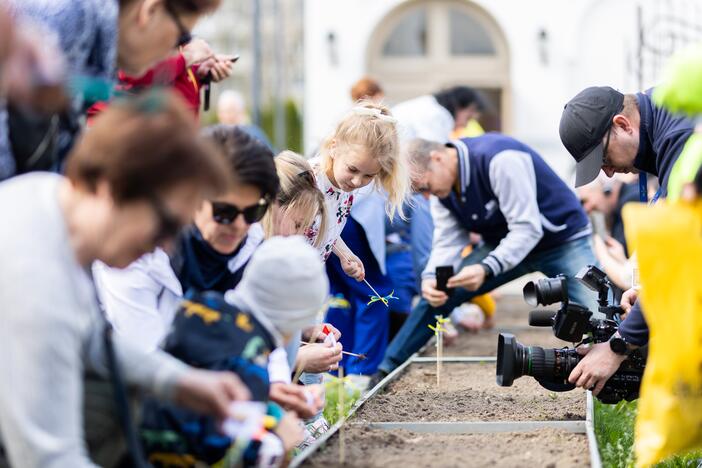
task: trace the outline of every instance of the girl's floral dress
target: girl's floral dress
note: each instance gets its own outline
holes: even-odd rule
[[[319,217],[315,220],[314,224],[307,230],[305,234],[309,242],[314,244],[319,235],[323,235],[323,241],[319,246],[320,253],[325,262],[331,253],[336,241],[341,235],[347,219],[350,214],[354,197],[353,192],[345,192],[333,185],[326,175],[321,169],[320,165],[321,161],[319,155],[309,161],[313,169],[318,187],[324,196],[327,213],[327,225],[324,233],[320,233],[319,229],[321,221]]]

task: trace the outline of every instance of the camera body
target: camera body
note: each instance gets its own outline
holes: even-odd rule
[[[574,277],[598,295],[598,309],[606,318],[593,318],[593,313],[585,307],[569,300],[566,279],[563,275],[527,283],[523,290],[525,301],[532,306],[545,305],[561,302],[561,306],[557,312],[538,310],[530,312],[529,324],[533,326],[550,326],[556,338],[573,343],[582,342],[602,343],[608,341],[617,330],[620,307],[607,303],[612,284],[604,273],[594,266],[586,266]],[[582,357],[575,348],[547,349],[536,346],[526,347],[520,344],[512,334],[502,333],[498,336],[497,383],[502,386],[511,386],[515,378],[525,375],[531,375],[544,387],[552,391],[568,391],[576,388],[566,380]],[[637,398],[646,360],[646,347],[635,350],[630,354],[617,371],[607,382],[597,398],[604,403],[615,403],[623,399],[630,400]]]

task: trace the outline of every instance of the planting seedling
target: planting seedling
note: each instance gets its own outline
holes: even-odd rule
[[[435,333],[435,344],[437,352],[436,367],[436,376],[437,388],[440,388],[441,381],[440,377],[441,375],[441,371],[443,352],[443,340],[446,330],[443,325],[450,322],[450,318],[445,318],[439,315],[435,316],[436,322],[434,326],[428,324],[428,327]]]
[[[389,308],[389,304],[388,299],[398,299],[397,297],[393,296],[394,290],[387,296],[381,296],[364,277],[363,281],[375,295],[369,296],[371,300],[367,303],[369,305],[374,302],[378,302],[378,301],[382,302],[385,306]],[[341,252],[339,252],[343,258],[347,262],[352,262],[349,258]]]

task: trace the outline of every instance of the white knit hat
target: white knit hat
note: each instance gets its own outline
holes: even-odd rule
[[[323,264],[317,251],[307,243],[301,235],[288,237],[274,237],[264,242],[253,255],[236,289],[227,293],[226,297],[228,301],[253,313],[266,326],[268,320],[279,333],[287,334],[296,332],[314,323],[316,315],[321,309],[329,293],[329,284]]]

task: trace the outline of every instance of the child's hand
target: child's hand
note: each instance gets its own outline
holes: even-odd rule
[[[326,327],[331,333],[334,339],[338,341],[341,337],[341,332],[335,327],[329,323],[324,323],[320,324],[314,325],[303,330],[302,337],[304,341],[311,342],[323,342],[327,336],[321,331]]]
[[[340,257],[340,261],[342,268],[347,275],[353,278],[357,281],[362,281],[365,277],[365,272],[364,265],[358,257],[351,253],[347,253],[346,258]]]
[[[316,343],[307,345],[301,346],[298,351],[296,363],[296,367],[302,367],[306,373],[320,373],[327,372],[338,369],[338,364],[342,358],[342,352],[343,348],[340,342],[335,345],[328,343]]]
[[[294,412],[287,412],[280,421],[275,431],[275,432],[282,441],[285,451],[287,452],[291,450],[301,443],[304,439],[304,431],[300,420]]]
[[[317,412],[323,411],[325,404],[325,390],[323,385],[319,384],[314,384],[312,385],[306,385],[304,386],[309,402],[314,407],[315,407]]]
[[[308,401],[304,386],[292,384],[288,384],[276,382],[270,385],[269,398],[276,403],[277,403],[286,410],[293,411],[304,418],[311,418],[318,412],[314,404],[311,405]]]

